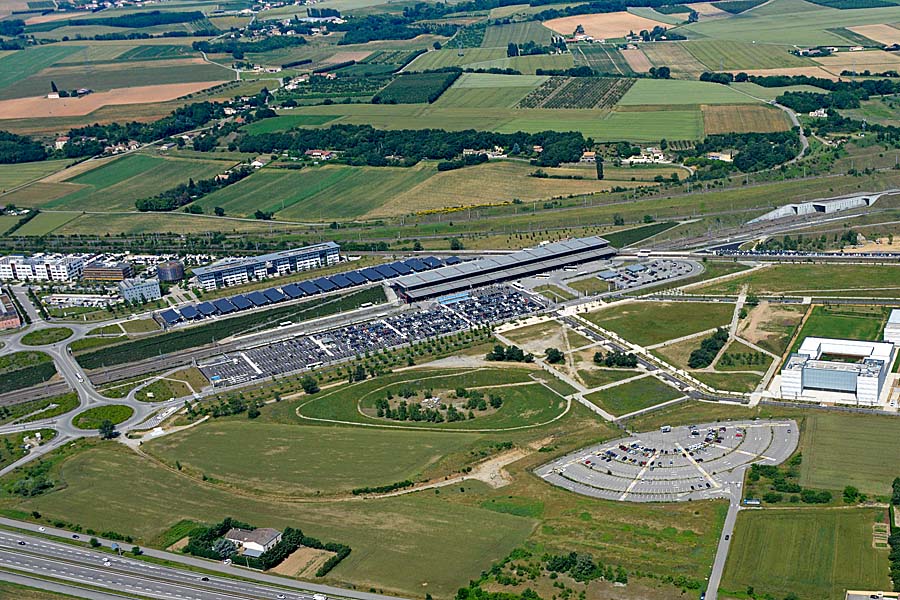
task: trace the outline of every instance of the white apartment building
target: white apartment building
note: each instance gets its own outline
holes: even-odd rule
[[[84,260],[79,256],[73,256],[50,254],[38,254],[31,257],[27,257],[20,255],[13,255],[0,258],[0,280],[35,281],[72,281],[81,277],[84,267]]]

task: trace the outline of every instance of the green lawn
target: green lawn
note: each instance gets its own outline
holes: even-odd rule
[[[842,490],[845,485],[853,485],[865,493],[886,495],[890,493],[891,482],[900,472],[900,455],[896,451],[896,440],[900,432],[900,422],[894,419],[875,416],[812,413],[807,418],[802,431],[801,446],[803,457],[801,468],[801,484],[809,487]]]
[[[588,369],[583,369],[578,371],[578,375],[588,388],[592,388],[597,387],[632,377],[641,373],[636,370],[624,370],[600,368],[592,368]]]
[[[34,346],[52,344],[69,338],[73,333],[72,329],[65,327],[53,327],[29,332],[21,340],[22,344]]]
[[[568,282],[567,283],[568,286],[581,292],[585,295],[593,295],[609,291],[609,284],[605,281],[596,276],[593,276]]]
[[[21,351],[3,355],[0,355],[0,375],[4,375],[12,371],[38,365],[44,363],[51,362],[50,356],[43,352],[33,351]]]
[[[726,303],[661,302],[635,302],[586,314],[585,318],[605,329],[611,330],[628,340],[643,346],[652,345],[727,324],[731,321],[734,305]]]
[[[574,299],[574,295],[566,290],[555,285],[551,285],[542,285],[534,288],[534,291],[555,302],[562,302]]]
[[[116,424],[122,423],[128,419],[133,415],[134,411],[131,407],[123,405],[108,405],[88,409],[76,415],[73,423],[77,428],[87,430],[94,429],[98,429],[105,420],[109,420]]]
[[[672,80],[638,79],[618,103],[621,106],[654,105],[688,105],[711,104],[746,104],[755,103],[753,99],[732,89],[728,86],[706,82],[683,80]]]
[[[872,525],[885,514],[885,509],[849,509],[845,510],[805,508],[801,510],[783,510],[743,511],[738,518],[722,581],[722,589],[742,593],[751,585],[757,594],[770,593],[780,598],[791,592],[802,598],[841,600],[847,589],[885,590],[890,588],[887,551],[872,548]]]
[[[718,390],[740,392],[753,392],[761,381],[761,376],[750,373],[722,373],[700,372],[692,372],[691,374],[697,379],[706,384]]]
[[[682,395],[679,391],[651,376],[593,393],[585,396],[587,400],[614,415],[619,416],[656,405],[677,398]]]
[[[803,326],[795,341],[795,350],[805,338],[811,336],[818,337],[875,341],[881,341],[881,337],[890,309],[880,307],[850,306],[815,306]]]
[[[346,493],[354,488],[386,485],[407,479],[418,480],[452,454],[465,453],[482,443],[485,436],[478,434],[305,426],[262,422],[248,423],[242,419],[207,424],[145,444],[145,449],[172,465],[177,461],[191,472],[202,473],[216,481],[288,496]]]
[[[752,291],[758,294],[785,294],[816,297],[831,296],[847,296],[852,295],[866,297],[897,296],[900,292],[900,265],[784,264],[780,264],[743,276],[699,288],[695,291],[706,294],[727,294],[736,295],[744,283],[749,283]],[[880,290],[866,291],[870,288],[879,288]]]
[[[566,401],[537,383],[512,387],[496,387],[504,384],[529,382],[530,369],[485,368],[472,370],[418,370],[390,375],[325,392],[301,402],[298,412],[303,417],[321,420],[332,420],[373,425],[459,430],[499,430],[533,425],[549,421],[565,409]],[[445,400],[452,400],[452,391],[459,387],[481,389],[485,395],[496,394],[504,399],[503,405],[495,412],[464,421],[436,423],[390,420],[376,417],[374,408],[376,400],[386,397],[389,391],[398,398],[402,387],[412,387],[419,396],[427,390]]]
[[[70,222],[79,216],[79,213],[73,212],[42,212],[14,232],[15,235],[32,236],[42,236],[48,234]]]

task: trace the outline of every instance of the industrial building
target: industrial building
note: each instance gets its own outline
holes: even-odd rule
[[[513,280],[592,261],[608,259],[616,255],[616,250],[605,239],[594,236],[544,244],[505,255],[485,257],[477,260],[450,265],[430,271],[411,274],[398,278],[391,284],[399,296],[408,302],[412,302],[450,295],[483,286]]]
[[[161,292],[159,280],[155,279],[151,279],[129,278],[118,283],[118,290],[123,299],[127,302],[136,302],[141,303],[161,299]]]
[[[883,194],[868,194],[800,203],[785,205],[747,222],[753,224],[758,222],[775,220],[784,218],[814,214],[828,214],[872,206]]]
[[[883,338],[884,342],[892,343],[896,346],[900,346],[900,309],[893,309],[890,314],[883,333]]]
[[[134,276],[134,267],[128,263],[122,262],[106,262],[96,261],[90,263],[83,268],[82,279],[91,281],[102,282],[120,282]]]
[[[286,250],[254,257],[223,260],[208,266],[195,268],[193,272],[203,290],[210,291],[219,288],[243,284],[252,281],[282,276],[289,273],[323,267],[338,263],[340,259],[340,246],[333,242],[324,243]]]
[[[21,319],[12,300],[4,293],[0,292],[0,330],[13,329],[20,327],[22,323]]]
[[[82,257],[50,254],[38,254],[32,257],[27,257],[20,255],[12,255],[0,258],[0,280],[37,281],[73,281],[81,277],[84,267],[84,263]]]
[[[184,277],[184,267],[183,263],[177,260],[170,260],[157,265],[157,276],[160,281],[167,282],[176,282],[182,280]]]
[[[781,372],[781,397],[787,399],[799,399],[871,406],[878,406],[884,385],[891,368],[896,350],[892,343],[806,337],[796,353],[791,354]]]

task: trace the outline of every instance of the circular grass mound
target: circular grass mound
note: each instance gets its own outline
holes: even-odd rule
[[[73,330],[66,327],[56,327],[52,328],[42,329],[30,332],[21,338],[21,343],[32,346],[37,346],[53,344],[67,339],[73,335]]]
[[[79,429],[88,430],[99,429],[101,424],[108,419],[114,424],[119,424],[127,420],[134,414],[134,410],[130,407],[125,405],[108,405],[92,408],[84,411],[78,414],[73,421],[73,425]]]

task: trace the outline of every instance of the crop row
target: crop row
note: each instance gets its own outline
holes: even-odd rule
[[[518,108],[536,108],[541,107],[548,98],[552,97],[554,93],[564,85],[567,81],[565,77],[554,77],[549,78],[543,83],[532,91],[519,102]]]
[[[599,78],[570,78],[565,86],[544,101],[541,107],[555,109],[578,109],[611,108],[617,103],[633,84],[634,79]]]

